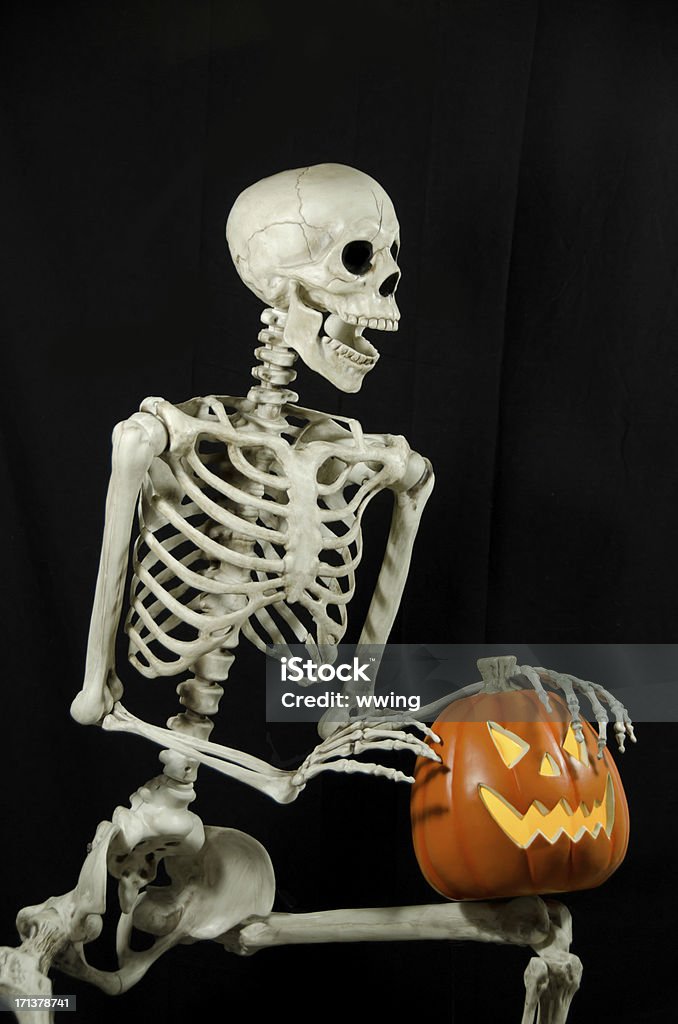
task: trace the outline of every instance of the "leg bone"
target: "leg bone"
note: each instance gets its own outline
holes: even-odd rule
[[[549,936],[532,946],[539,955],[531,960],[525,972],[526,1000],[522,1024],[534,1024],[535,1020],[540,1024],[566,1024],[571,1002],[580,985],[583,970],[580,959],[569,952],[572,936],[572,922],[570,912],[563,904],[549,900],[546,904],[550,923]]]
[[[347,909],[301,914],[274,913],[264,917],[252,918],[220,936],[218,940],[230,951],[246,955],[270,946],[309,943],[438,939],[458,939],[522,945],[532,945],[546,940],[549,933],[549,920],[546,905],[537,897],[521,897],[506,903],[457,903],[389,908]]]
[[[524,1013],[521,1024],[561,1024],[566,1024],[568,1014],[572,999],[579,988],[582,974],[582,964],[578,957],[568,953],[555,960],[536,957],[530,961],[525,972],[525,982],[527,994]]]
[[[41,904],[22,909],[17,916],[17,928],[23,941],[19,948],[0,948],[0,997],[51,996],[53,988],[47,972],[65,949],[71,949],[97,937],[101,929],[101,915],[105,909],[106,875],[106,859],[109,846],[117,831],[117,826],[108,821],[100,823],[81,870],[75,889],[65,895],[49,898]],[[19,1024],[51,1024],[53,1017],[51,1011],[15,1011]]]

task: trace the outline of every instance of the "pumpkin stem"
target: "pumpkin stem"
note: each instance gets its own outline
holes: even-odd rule
[[[506,656],[481,658],[476,662],[484,684],[484,692],[491,693],[520,689],[520,685],[511,681],[511,677],[516,675],[517,661],[516,656]]]

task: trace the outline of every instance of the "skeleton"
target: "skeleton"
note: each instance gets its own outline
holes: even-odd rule
[[[548,707],[547,686],[564,692],[575,730],[581,729],[578,690],[592,701],[603,753],[610,704],[619,745],[634,732],[625,708],[600,686],[557,673],[515,664],[515,658],[486,659],[479,663],[483,679],[423,709],[419,720],[356,718],[354,699],[340,720],[320,720],[320,743],[296,770],[284,771],[242,751],[208,740],[240,638],[266,651],[270,644],[304,643],[314,659],[329,660],[344,635],[362,549],[361,520],[370,500],[385,488],[395,495],[388,546],[359,644],[385,644],[398,609],[420,518],[433,486],[432,466],[399,436],[366,434],[358,421],[302,408],[290,388],[296,357],[344,392],[357,392],[379,357],[364,328],[392,332],[398,329],[399,228],[392,202],[377,182],[352,168],[331,164],[284,172],[246,189],[235,203],[227,224],[228,245],[240,277],[266,305],[248,398],[199,397],[176,406],[159,398],[145,399],[139,412],[115,428],[103,544],[89,636],[84,685],[70,709],[77,722],[138,734],[160,745],[163,773],[139,788],[97,831],[75,890],[18,914],[21,948],[0,950],[0,994],[51,992],[47,971],[53,965],[114,995],[136,983],[160,955],[177,943],[212,938],[240,955],[282,943],[454,938],[532,946],[537,954],[526,971],[527,1000],[523,1022],[564,1023],[582,971],[570,950],[570,917],[563,905],[530,897],[506,902],[332,911],[299,915],[271,913],[275,879],[268,854],[256,840],[235,830],[206,826],[189,810],[200,763],[286,804],[322,772],[363,773],[411,783],[412,777],[378,762],[380,751],[401,750],[438,761],[435,734],[425,723],[452,700],[485,689],[534,686]],[[162,727],[141,721],[124,707],[114,657],[135,508],[140,529],[133,550],[133,576],[125,625],[131,663],[145,677],[189,675],[176,686],[184,710]],[[118,971],[100,971],[87,962],[83,947],[100,932],[107,873],[119,880]],[[157,938],[143,953],[129,947],[133,925]],[[160,860],[164,860],[172,884],[152,887]],[[355,699],[356,685],[347,682],[344,693]]]

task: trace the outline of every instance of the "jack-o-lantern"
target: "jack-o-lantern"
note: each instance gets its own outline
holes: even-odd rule
[[[453,703],[432,727],[443,743],[433,747],[442,757],[441,765],[424,758],[417,759],[411,806],[414,846],[420,868],[431,885],[444,896],[457,900],[494,898],[571,891],[599,886],[613,873],[625,857],[629,833],[628,807],[618,771],[607,749],[599,760],[596,732],[583,720],[583,742],[577,741],[564,701],[551,693],[552,714],[547,711],[535,691],[520,689],[481,693]]]

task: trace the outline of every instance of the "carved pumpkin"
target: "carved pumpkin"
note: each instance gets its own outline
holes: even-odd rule
[[[571,891],[599,886],[613,873],[625,857],[629,833],[628,805],[617,769],[607,748],[598,760],[597,735],[587,722],[582,722],[584,743],[577,742],[564,701],[550,692],[551,715],[533,690],[509,690],[501,692],[484,692],[453,703],[432,727],[443,743],[433,747],[442,757],[442,765],[420,757],[416,763],[411,808],[414,848],[422,872],[431,885],[444,896],[454,899],[481,899]]]

